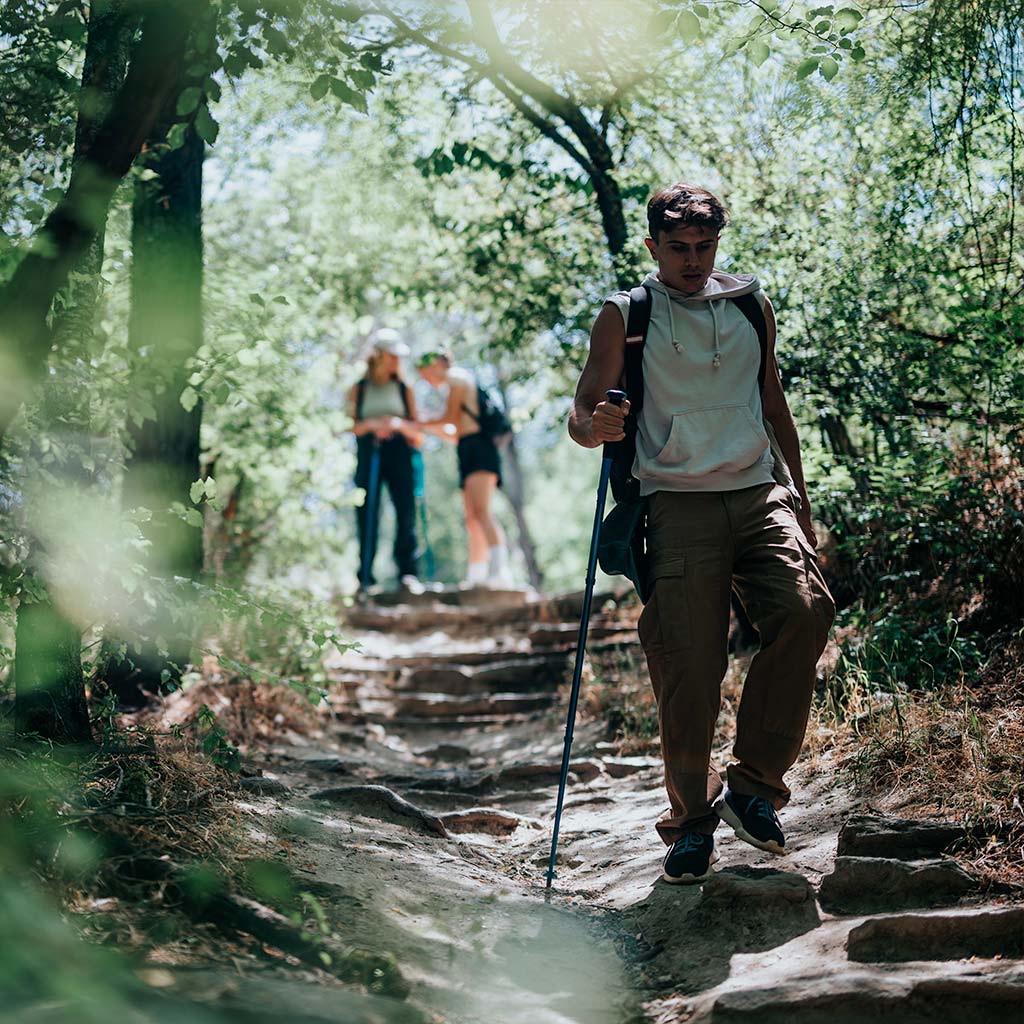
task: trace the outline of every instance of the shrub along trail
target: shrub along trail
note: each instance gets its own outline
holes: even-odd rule
[[[793,772],[794,803],[782,814],[790,850],[779,858],[741,844],[725,826],[717,832],[722,858],[711,881],[695,888],[659,882],[661,848],[651,825],[664,807],[660,760],[654,755],[620,756],[598,721],[579,723],[560,839],[558,878],[548,900],[544,888],[579,596],[532,602],[519,593],[477,592],[423,599],[417,605],[355,609],[348,624],[363,646],[332,665],[334,685],[348,693],[318,736],[287,730],[250,761],[263,772],[241,780],[255,823],[250,841],[284,865],[345,947],[382,956],[361,991],[339,990],[273,971],[203,969],[173,974],[180,994],[245,1014],[281,1014],[308,1021],[441,1021],[496,1024],[613,1024],[641,1020],[858,1024],[875,1016],[905,1022],[938,1020],[1008,1022],[1024,1011],[1024,907],[1012,890],[987,892],[946,853],[964,836],[961,829],[877,814],[840,784],[829,754],[809,754]],[[588,646],[597,658],[637,659],[633,611],[606,597],[597,602]]]

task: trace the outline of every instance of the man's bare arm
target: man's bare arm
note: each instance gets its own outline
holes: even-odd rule
[[[450,380],[448,398],[444,413],[438,418],[420,421],[419,425],[422,429],[443,439],[454,443],[458,436],[458,429],[462,416],[462,408],[466,394],[465,387],[460,381]]]
[[[621,408],[606,401],[605,391],[619,386],[623,374],[625,331],[621,313],[613,303],[606,303],[600,311],[592,329],[588,356],[578,383],[568,422],[570,436],[583,447],[594,448],[604,443],[622,440],[624,436],[623,423],[629,408],[628,400]]]
[[[798,433],[784,393],[775,355],[776,323],[771,302],[766,299],[764,309],[768,327],[767,363],[765,382],[762,398],[764,416],[771,425],[801,498],[801,507],[798,513],[798,520],[804,533],[812,547],[817,547],[817,540],[812,523],[810,508],[802,466]]]

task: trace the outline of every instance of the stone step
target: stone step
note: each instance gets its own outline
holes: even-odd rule
[[[952,905],[965,895],[978,889],[977,881],[952,860],[907,861],[879,858],[840,856],[836,858],[833,873],[823,877],[819,891],[819,901],[824,910],[839,914],[860,914]]]
[[[415,590],[402,587],[391,590],[371,588],[369,607],[391,608],[406,607],[419,608],[437,605],[452,607],[471,608],[519,607],[537,598],[532,590],[521,588],[495,588],[482,586],[448,585],[425,583]]]
[[[384,725],[391,732],[406,730],[424,731],[435,728],[439,735],[446,735],[454,730],[469,729],[477,730],[487,727],[507,727],[511,725],[536,721],[543,712],[532,712],[506,713],[483,715],[460,715],[451,717],[398,715],[389,713],[369,713],[363,716],[366,722]],[[418,742],[425,742],[422,738]]]
[[[767,988],[728,991],[716,998],[710,1020],[717,1024],[862,1024],[876,1020],[902,1024],[932,1024],[939,1021],[960,1024],[1011,1024],[1024,1010],[1024,974],[1009,971],[995,976],[912,977],[853,970],[844,973],[789,981]]]
[[[881,857],[908,860],[936,857],[967,836],[966,829],[954,823],[894,818],[877,815],[852,815],[843,825],[838,836],[837,855],[844,856]]]
[[[539,710],[550,706],[555,696],[549,693],[526,693],[454,694],[434,692],[425,693],[420,692],[415,694],[398,695],[394,702],[395,714],[399,717],[415,716],[446,719],[450,717],[481,716]]]
[[[984,958],[996,957],[1017,958],[1024,956],[1024,907],[1001,907],[872,917],[850,931],[847,938],[848,959],[864,962],[899,962],[921,960],[954,960],[973,957]]]
[[[494,662],[470,669],[456,664],[439,664],[433,667],[416,669],[406,674],[399,680],[396,690],[400,695],[409,692],[421,693],[425,692],[463,695],[492,693],[496,691],[518,693],[553,689],[563,682],[571,668],[563,654]]]

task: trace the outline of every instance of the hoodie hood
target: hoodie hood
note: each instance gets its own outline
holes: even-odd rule
[[[728,299],[755,292],[760,289],[760,283],[755,275],[743,274],[737,275],[714,269],[703,289],[696,293],[688,294],[671,287],[660,280],[655,272],[649,273],[643,283],[676,301],[690,303],[713,301]]]
[[[649,273],[644,283],[655,291],[659,291],[668,298],[669,326],[673,346],[679,351],[684,342],[677,334],[673,306],[678,302],[691,307],[706,303],[710,311],[713,325],[714,350],[712,360],[713,368],[717,370],[722,363],[719,316],[716,304],[720,301],[756,292],[761,287],[755,275],[734,275],[714,269],[704,287],[699,292],[688,294],[671,287],[662,282],[655,273]]]

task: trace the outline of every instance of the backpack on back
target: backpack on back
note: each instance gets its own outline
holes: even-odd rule
[[[474,414],[464,403],[462,408],[464,412],[477,422],[481,433],[488,437],[497,448],[504,448],[512,438],[512,425],[505,411],[490,392],[478,384],[477,389],[477,394],[479,414]]]

